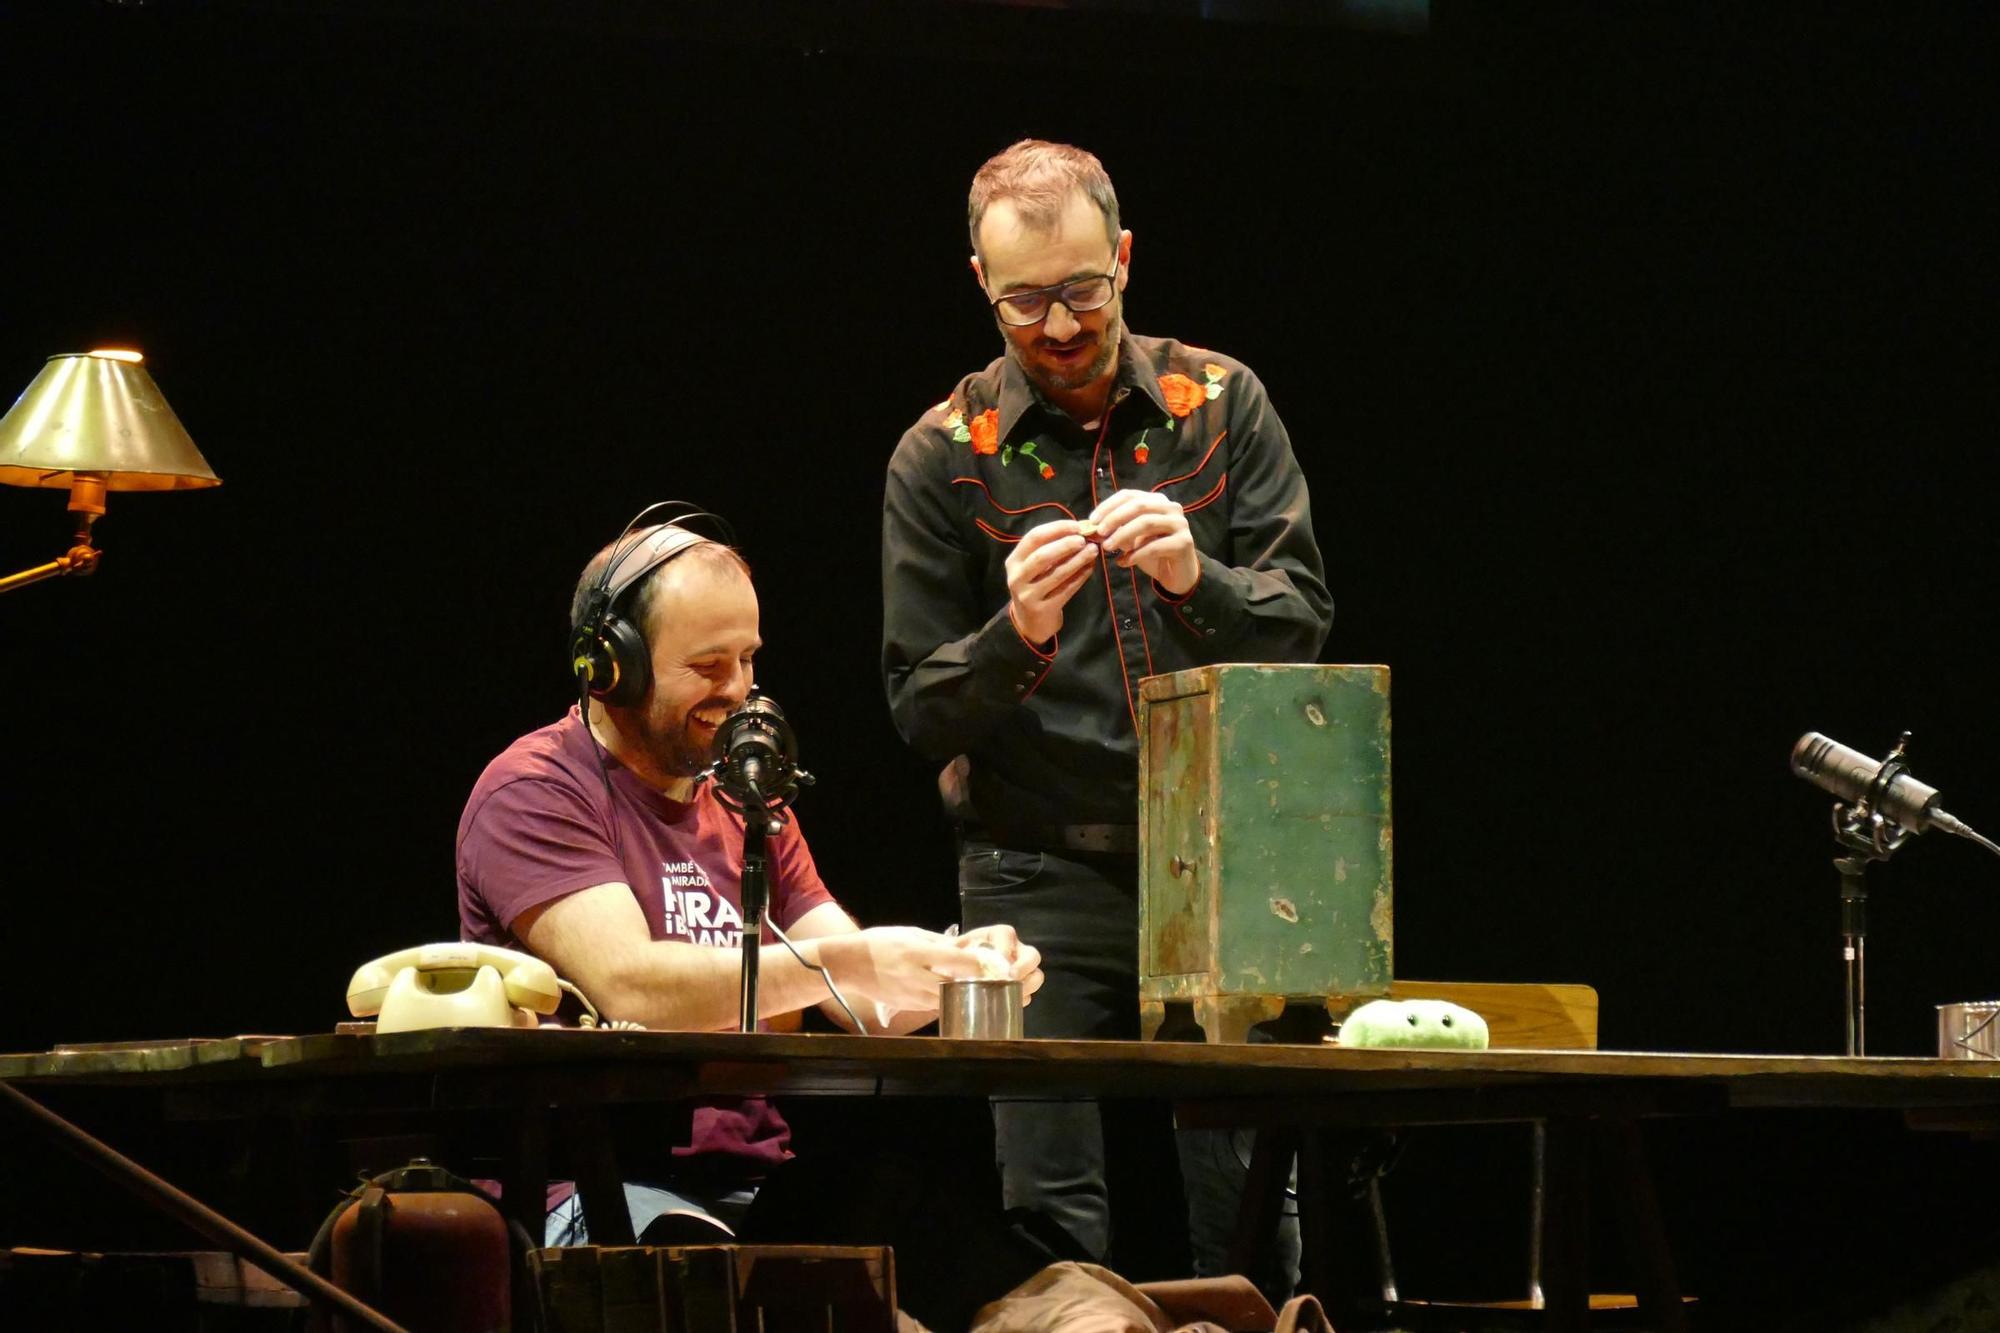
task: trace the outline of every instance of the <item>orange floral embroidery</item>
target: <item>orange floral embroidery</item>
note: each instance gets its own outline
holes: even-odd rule
[[[974,454],[991,455],[999,451],[997,420],[997,409],[989,409],[970,420],[967,424],[970,440]]]
[[[1159,376],[1158,381],[1170,412],[1176,417],[1185,417],[1207,400],[1206,386],[1197,383],[1188,376],[1176,372]]]
[[[1002,466],[1008,466],[1016,452],[1031,460],[1042,479],[1053,479],[1055,472],[1052,466],[1040,458],[1033,440],[1017,446],[1010,444],[1003,446],[999,439],[997,409],[989,409],[968,419],[962,410],[948,402],[937,405],[936,410],[952,407],[942,424],[955,442],[969,444],[975,455],[997,455]]]

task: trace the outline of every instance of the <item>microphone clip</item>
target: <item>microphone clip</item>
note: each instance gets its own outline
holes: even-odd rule
[[[705,773],[712,781],[718,799],[725,807],[747,818],[755,813],[772,829],[782,826],[782,812],[794,801],[800,788],[813,785],[813,775],[798,767],[796,740],[781,708],[767,695],[753,690],[745,702],[729,715],[717,730],[713,748],[713,761]]]
[[[1862,797],[1851,805],[1835,802],[1832,813],[1834,837],[1839,845],[1869,860],[1886,860],[1909,839],[1912,831],[1880,812],[1885,795],[1896,779],[1908,771],[1905,754],[1913,733],[1904,731],[1883,761]]]
[[[748,800],[723,778],[730,764],[724,759],[714,762],[700,773],[699,777],[712,783],[716,798],[724,807],[740,815],[760,809],[782,821],[782,813],[797,798],[798,789],[814,786],[817,780],[810,772],[799,768],[792,769],[782,787],[772,794],[753,788],[755,795]],[[761,808],[758,802],[757,797],[762,797]]]

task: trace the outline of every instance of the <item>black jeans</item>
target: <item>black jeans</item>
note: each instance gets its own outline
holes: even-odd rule
[[[997,1157],[1006,1207],[1030,1209],[1061,1225],[1085,1255],[1140,1279],[1221,1272],[1247,1170],[1247,1144],[1219,1130],[1172,1133],[1165,1106],[1122,1102],[1110,1120],[1114,1140],[1107,1154],[1106,1117],[1096,1100],[993,1099]],[[1138,1038],[1138,917],[1136,857],[1015,850],[968,837],[961,841],[959,866],[962,928],[1006,923],[1041,952],[1045,982],[1023,1015],[1026,1036],[1131,1040]],[[1144,1213],[1120,1207],[1129,1224],[1147,1218],[1170,1232],[1179,1254],[1163,1259],[1166,1243],[1156,1237],[1135,1263],[1135,1247],[1114,1241],[1109,1179],[1131,1180],[1152,1196]],[[1269,1272],[1249,1274],[1273,1297],[1287,1296],[1298,1271],[1296,1219],[1290,1220],[1270,1259]],[[1172,1192],[1176,1156],[1186,1193]]]

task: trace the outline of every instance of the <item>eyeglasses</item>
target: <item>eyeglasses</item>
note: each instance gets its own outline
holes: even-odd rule
[[[1114,256],[1112,273],[1082,278],[1046,287],[1007,294],[990,303],[997,317],[1003,323],[1018,327],[1033,326],[1045,319],[1052,305],[1059,302],[1073,314],[1089,312],[1106,306],[1116,294],[1115,282],[1117,261]]]

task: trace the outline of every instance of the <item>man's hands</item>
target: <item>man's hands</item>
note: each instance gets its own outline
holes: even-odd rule
[[[1119,567],[1135,567],[1158,582],[1170,594],[1178,598],[1192,589],[1199,576],[1198,554],[1181,505],[1151,491],[1120,490],[1099,503],[1087,522],[1096,528],[1096,538],[1107,554],[1117,555]]]
[[[845,934],[824,936],[816,941],[820,961],[830,971],[843,992],[877,1001],[887,1010],[932,1013],[939,1008],[939,984],[950,979],[977,979],[986,974],[981,957],[1002,959],[1008,969],[1007,978],[1022,981],[1024,1000],[1043,984],[1039,951],[1020,942],[1011,926],[984,927],[963,936],[950,937],[914,927],[876,927]]]
[[[1010,615],[1020,635],[1031,644],[1042,645],[1052,640],[1063,624],[1063,608],[1091,574],[1100,551],[1116,557],[1120,568],[1138,568],[1176,598],[1192,590],[1199,576],[1198,554],[1182,506],[1152,491],[1121,490],[1103,500],[1085,520],[1056,520],[1033,527],[1020,540],[1006,562]]]
[[[1098,546],[1080,532],[1081,525],[1073,520],[1059,520],[1036,526],[1023,536],[1005,562],[1009,597],[1009,613],[1018,632],[1030,645],[1043,645],[1053,639],[1063,623],[1063,608],[1090,575],[1098,556]]]
[[[857,993],[880,1002],[888,1009],[930,1012],[939,1008],[938,987],[943,980],[978,978],[981,974],[979,959],[954,939],[916,927],[876,927],[841,935],[823,937],[818,943],[819,957],[844,992]]]
[[[1040,955],[1038,950],[1021,942],[1013,927],[1004,924],[978,928],[955,938],[955,944],[974,953],[975,959],[996,957],[1008,967],[1003,979],[1021,981],[1024,1003],[1029,1002],[1045,979],[1040,967]]]

